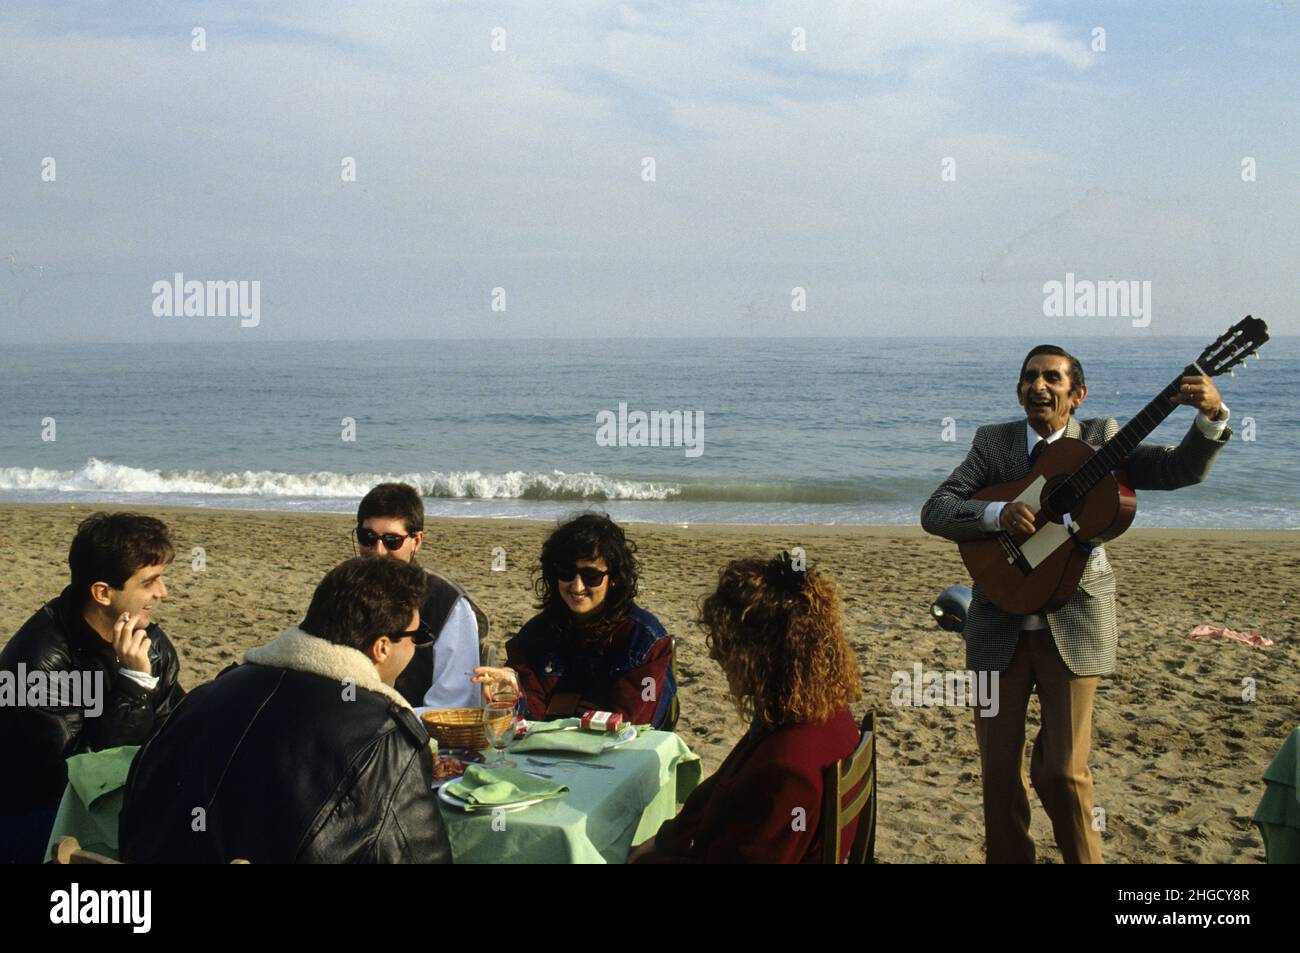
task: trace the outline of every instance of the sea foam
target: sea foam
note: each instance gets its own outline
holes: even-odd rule
[[[678,485],[623,479],[595,473],[531,472],[518,471],[496,474],[479,472],[368,473],[348,474],[324,471],[297,474],[272,471],[150,470],[91,458],[81,469],[73,471],[14,467],[0,468],[0,490],[43,491],[52,493],[93,491],[153,495],[222,495],[312,498],[359,498],[378,483],[394,481],[412,484],[425,498],[555,500],[669,500],[682,492]]]

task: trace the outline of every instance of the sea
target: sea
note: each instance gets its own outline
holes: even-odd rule
[[[915,524],[927,495],[963,460],[978,425],[1024,418],[1015,398],[1015,379],[1032,338],[863,338],[454,340],[8,345],[0,353],[0,501],[104,503],[147,509],[159,505],[348,513],[376,482],[401,479],[419,488],[430,516],[553,519],[593,507],[619,520],[672,524]],[[1300,337],[1272,340],[1246,369],[1218,379],[1235,433],[1206,483],[1174,492],[1139,492],[1136,526],[1300,529]],[[1209,343],[1199,338],[1055,338],[1081,358],[1090,390],[1079,415],[1129,419]],[[1175,445],[1192,423],[1193,410],[1179,406],[1148,440]]]

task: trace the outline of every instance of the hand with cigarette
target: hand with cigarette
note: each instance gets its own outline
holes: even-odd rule
[[[479,666],[473,670],[471,681],[483,685],[484,701],[490,701],[499,693],[508,691],[517,696],[521,694],[517,674],[512,668],[505,667]]]
[[[137,671],[146,674],[152,674],[149,651],[153,643],[146,634],[147,627],[137,628],[141,620],[138,614],[134,617],[124,612],[114,624],[112,644],[113,649],[122,668]]]

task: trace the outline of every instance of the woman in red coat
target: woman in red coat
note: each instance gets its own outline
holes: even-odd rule
[[[801,571],[785,554],[769,562],[753,559],[734,561],[721,572],[717,590],[704,601],[700,624],[706,631],[710,655],[722,668],[737,708],[752,725],[718,770],[694,791],[676,818],[663,824],[655,837],[632,853],[632,862],[755,863],[819,862],[822,837],[823,768],[853,754],[861,736],[848,706],[860,697],[858,664],[844,636],[842,610],[832,581],[813,570]],[[854,832],[850,828],[843,834],[846,853]]]

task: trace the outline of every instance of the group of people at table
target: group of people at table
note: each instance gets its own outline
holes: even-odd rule
[[[361,501],[354,533],[362,555],[338,565],[322,579],[301,622],[187,696],[179,685],[177,654],[151,615],[167,591],[162,576],[175,552],[166,526],[155,518],[99,513],[81,523],[69,551],[70,585],[19,629],[0,658],[0,861],[41,861],[77,754],[142,746],[130,764],[118,835],[126,861],[447,861],[448,836],[431,793],[432,769],[427,733],[412,708],[476,707],[509,689],[528,720],[552,722],[589,710],[621,713],[628,723],[672,730],[678,710],[672,641],[656,617],[638,605],[635,547],[608,517],[588,512],[562,524],[546,539],[534,578],[538,612],[507,644],[505,666],[480,665],[486,617],[458,584],[417,564],[425,516],[418,492],[403,484],[380,484]],[[702,605],[698,623],[748,729],[716,773],[693,791],[677,815],[630,855],[643,862],[810,861],[818,858],[823,837],[823,770],[855,752],[861,738],[848,707],[860,698],[858,664],[845,639],[841,606],[831,579],[782,557],[731,561]],[[1029,772],[1066,862],[1102,861],[1088,764],[1094,695],[1116,656],[1115,580],[1103,547],[1093,546],[1077,590],[1060,610],[1023,615],[1002,610],[976,584],[962,631],[968,670],[1001,673],[998,710],[973,712],[983,785],[986,857],[991,862],[1034,862],[1024,758],[1029,695],[1038,694],[1041,719]],[[1020,498],[1004,503],[979,498],[980,491],[1026,477],[1038,455],[1062,437],[1102,444],[1120,432],[1114,418],[1075,418],[1088,392],[1080,360],[1056,345],[1039,345],[1025,355],[1015,387],[1023,418],[977,429],[968,455],[927,501],[920,517],[925,530],[956,542],[998,536],[1026,539],[1036,531],[1036,511]],[[1188,370],[1167,400],[1199,411],[1178,447],[1138,444],[1123,463],[1132,488],[1170,490],[1202,482],[1230,436],[1229,413],[1211,379]]]
[[[638,604],[637,547],[607,515],[586,512],[557,526],[543,546],[534,581],[538,612],[505,645],[505,665],[480,664],[487,618],[460,585],[418,563],[425,517],[419,493],[403,483],[376,486],[359,504],[355,536],[360,555],[336,566],[318,584],[302,621],[188,694],[182,689],[177,652],[151,615],[168,592],[162,575],[175,555],[169,529],[156,518],[128,513],[98,513],[81,522],[69,551],[70,585],[24,624],[0,653],[0,673],[24,674],[30,703],[0,706],[0,860],[42,862],[74,754],[141,745],[132,758],[119,820],[120,853],[125,862],[451,862],[451,848],[435,798],[428,732],[412,709],[476,707],[504,692],[517,694],[524,718],[544,722],[594,710],[620,713],[626,723],[671,730],[679,713],[672,639],[656,617]],[[858,664],[845,638],[840,602],[831,579],[784,556],[736,560],[720,571],[716,588],[702,603],[699,626],[749,729],[716,772],[693,791],[675,818],[630,853],[634,862],[802,862],[820,859],[823,769],[853,753],[861,738],[849,706],[860,697]],[[73,699],[73,674],[86,690]],[[45,677],[48,695],[30,695]]]

